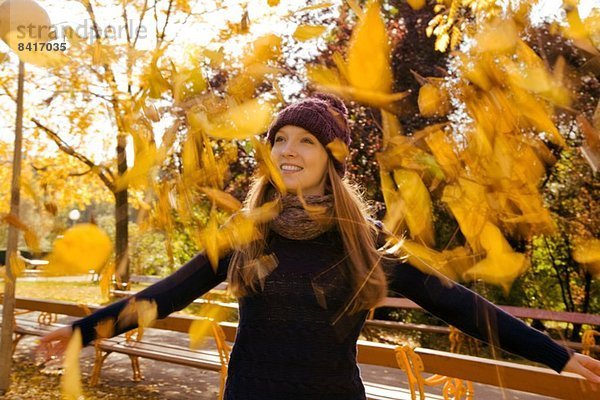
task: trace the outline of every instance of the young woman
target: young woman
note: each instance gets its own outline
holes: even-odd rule
[[[281,111],[266,135],[272,146],[271,159],[280,169],[288,194],[279,193],[266,177],[256,177],[245,202],[246,209],[252,210],[271,200],[280,199],[281,211],[272,221],[258,225],[262,238],[222,258],[215,273],[204,253],[200,253],[172,275],[136,294],[133,298],[151,300],[157,303],[159,319],[181,309],[226,279],[239,302],[239,326],[231,355],[225,393],[226,400],[324,399],[365,400],[365,393],[356,361],[356,342],[369,309],[384,297],[389,289],[413,300],[430,312],[474,337],[494,344],[505,350],[544,364],[558,372],[571,371],[582,375],[591,381],[600,383],[600,362],[567,349],[547,336],[509,315],[467,288],[424,273],[398,259],[383,258],[378,249],[384,238],[382,224],[369,218],[366,206],[357,188],[344,179],[345,165],[334,158],[326,146],[336,138],[350,144],[346,107],[340,100],[330,95],[317,95],[286,107]],[[135,327],[135,317],[119,321],[118,316],[130,299],[124,299],[45,336],[41,343],[53,354],[62,353],[74,329],[80,329],[84,346],[96,338],[95,327],[101,322],[113,318],[114,336]]]

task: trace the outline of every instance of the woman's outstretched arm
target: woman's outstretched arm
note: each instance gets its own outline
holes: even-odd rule
[[[387,264],[386,269],[389,280],[389,288],[391,292],[402,295],[414,301],[429,312],[469,335],[527,359],[545,364],[556,371],[561,372],[569,361],[574,352],[557,343],[547,335],[527,325],[523,322],[507,313],[473,291],[451,280],[444,281],[435,275],[429,275],[406,263],[399,262]]]
[[[154,302],[157,307],[157,319],[164,318],[174,311],[181,310],[198,297],[204,294],[226,279],[230,255],[220,259],[216,273],[203,252],[197,255],[171,275],[128,298],[118,301],[98,310],[90,315],[76,321],[70,326],[58,329],[41,338],[40,347],[53,355],[60,355],[64,350],[73,330],[77,328],[81,331],[83,346],[96,339],[96,327],[100,322],[112,320],[113,324],[112,336],[114,336],[137,327],[137,318],[133,317],[119,319],[120,314],[128,303],[134,300],[138,302],[144,300]]]

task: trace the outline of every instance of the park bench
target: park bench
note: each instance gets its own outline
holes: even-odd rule
[[[558,375],[549,369],[427,349],[417,349],[413,350],[423,362],[423,372],[455,377],[461,379],[560,398],[581,400],[595,398],[590,385],[586,382],[572,374]],[[128,344],[121,338],[100,340],[107,346],[105,350],[143,357],[153,358],[157,353],[168,354],[170,358],[163,360],[184,365],[192,350],[181,348],[182,353],[175,352],[168,346],[153,344],[154,348],[143,346],[133,343]],[[398,346],[359,340],[357,346],[359,363],[395,368],[399,368],[397,357]],[[16,308],[50,314],[60,314],[81,317],[98,308],[57,301],[17,298]],[[409,399],[406,388],[397,388],[365,382],[368,398],[374,400]],[[175,314],[156,322],[154,328],[187,333],[191,324],[197,317]],[[48,327],[36,328],[35,324],[23,324],[22,315],[16,315],[22,334],[41,335],[48,331]],[[219,325],[223,333],[224,340],[231,342],[235,339],[237,324],[222,321]],[[46,317],[44,322],[56,323],[55,317]],[[116,341],[121,341],[122,347],[110,346]],[[198,363],[190,363],[192,367],[205,368]]]

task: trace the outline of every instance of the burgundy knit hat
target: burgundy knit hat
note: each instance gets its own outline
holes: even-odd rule
[[[283,127],[287,125],[292,125],[300,127],[308,131],[317,138],[326,149],[328,153],[334,162],[334,165],[339,175],[343,176],[345,172],[345,164],[338,161],[326,146],[336,138],[340,138],[348,147],[351,142],[347,116],[348,111],[342,100],[333,95],[322,93],[318,93],[310,97],[291,104],[280,111],[277,117],[271,125],[267,133],[267,139],[273,146],[276,133]]]

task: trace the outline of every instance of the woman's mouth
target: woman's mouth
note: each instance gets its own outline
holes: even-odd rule
[[[292,164],[282,164],[280,167],[281,170],[283,174],[293,174],[295,173],[303,170],[303,168]]]

